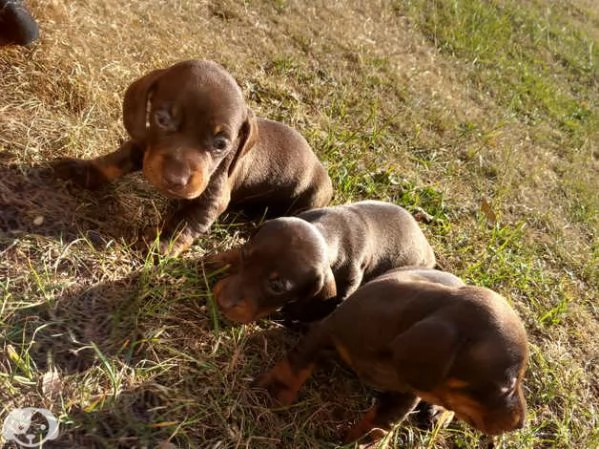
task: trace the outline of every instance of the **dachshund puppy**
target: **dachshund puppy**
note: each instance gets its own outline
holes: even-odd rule
[[[24,46],[28,45],[39,38],[39,28],[35,20],[25,6],[22,1],[16,0],[0,0],[0,46],[13,45],[19,45]]]
[[[175,256],[187,249],[198,236],[207,231],[220,214],[231,207],[256,211],[266,209],[275,216],[294,213],[328,204],[332,196],[332,185],[326,170],[300,134],[284,124],[259,118],[246,106],[240,87],[226,70],[215,62],[202,60],[191,60],[178,63],[168,68],[153,71],[131,84],[125,94],[123,106],[124,125],[131,138],[115,152],[91,160],[63,159],[54,164],[59,177],[68,179],[85,188],[97,188],[131,172],[142,170],[146,178],[162,193],[179,200],[179,207],[165,221],[160,237],[160,252]]]
[[[345,436],[347,443],[370,433],[371,441],[381,438],[388,429],[405,418],[421,400],[444,407],[483,433],[494,435],[523,427],[527,406],[521,389],[528,356],[526,331],[521,320],[503,297],[486,288],[463,285],[455,276],[434,270],[420,269],[402,269],[390,271],[362,286],[325,319],[315,324],[295,349],[257,382],[258,386],[265,387],[281,403],[290,405],[296,398],[299,390],[314,368],[321,350],[329,346],[335,348],[342,359],[353,369],[360,379],[383,393],[375,404]]]
[[[285,217],[267,221],[253,234],[245,245],[208,258],[208,265],[217,269],[229,263],[232,273],[217,283],[213,290],[217,303],[226,317],[236,322],[247,323],[261,318],[282,307],[284,316],[290,321],[308,322],[323,318],[364,282],[393,268],[408,265],[432,267],[436,264],[434,252],[414,218],[403,208],[393,204],[376,201],[364,201],[345,205],[311,210],[294,217]]]

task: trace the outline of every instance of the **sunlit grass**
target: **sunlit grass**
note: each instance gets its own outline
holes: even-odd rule
[[[124,90],[138,75],[188,57],[216,58],[235,75],[255,113],[287,123],[301,131],[324,162],[335,184],[335,204],[369,198],[396,202],[414,214],[435,249],[441,267],[504,295],[524,319],[530,338],[531,361],[524,385],[530,411],[525,429],[496,438],[495,448],[591,448],[599,446],[596,378],[599,281],[598,51],[597,14],[584,0],[568,2],[457,0],[323,3],[316,6],[289,1],[215,2],[35,2],[30,3],[42,26],[43,40],[31,49],[3,49],[0,55],[0,346],[0,418],[17,406],[45,406],[61,417],[61,445],[85,448],[337,448],[343,430],[369,407],[372,392],[334,359],[324,361],[292,407],[271,409],[263,393],[250,389],[252,380],[279,359],[298,337],[267,319],[248,326],[232,325],[219,314],[209,290],[219,273],[204,272],[199,261],[204,255],[242,242],[254,224],[229,215],[180,259],[141,256],[131,245],[143,227],[158,222],[165,201],[138,175],[98,192],[79,192],[47,179],[43,171],[48,160],[61,156],[89,157],[113,150],[124,133],[120,109]],[[446,429],[426,431],[404,422],[387,437],[390,447],[448,449],[482,447],[481,435],[457,420]],[[60,381],[52,392],[43,390],[44,375],[56,372]]]

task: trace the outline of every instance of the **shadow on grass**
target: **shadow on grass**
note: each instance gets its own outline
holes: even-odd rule
[[[139,174],[130,175],[114,183],[94,191],[85,190],[58,179],[50,165],[26,166],[15,164],[16,156],[4,152],[0,157],[0,251],[4,250],[23,234],[36,234],[68,242],[84,236],[95,246],[102,247],[106,241],[112,239],[130,244],[139,243],[141,234],[145,228],[160,225],[170,209],[177,207],[177,202],[171,201],[157,193]],[[263,207],[233,208],[219,218],[218,222],[226,229],[233,228],[245,237],[255,225],[278,214],[267,214]]]
[[[175,411],[169,419],[173,396],[169,391],[174,379],[164,375],[172,369],[179,369],[171,359],[190,350],[189,340],[203,338],[212,331],[213,323],[204,298],[207,294],[200,279],[193,279],[178,292],[168,293],[174,279],[168,272],[193,274],[198,268],[191,260],[172,260],[160,266],[151,266],[120,279],[66,289],[60,296],[33,307],[26,306],[9,315],[4,323],[3,341],[12,349],[11,376],[35,382],[44,373],[57,372],[61,382],[54,394],[46,392],[42,402],[51,406],[56,413],[61,403],[67,415],[61,416],[62,427],[59,440],[47,442],[44,447],[118,448],[155,447],[173,433],[173,421],[182,417]],[[187,363],[195,363],[191,355]]]
[[[127,278],[112,282],[107,282],[85,287],[78,287],[68,290],[59,298],[52,302],[47,302],[33,310],[26,311],[30,320],[35,317],[39,321],[40,325],[31,336],[32,346],[29,352],[36,362],[38,370],[46,371],[51,368],[50,364],[64,373],[80,372],[88,369],[101,358],[112,359],[116,357],[124,363],[133,363],[143,357],[143,338],[139,320],[140,299],[138,282],[141,274],[135,273]]]
[[[45,444],[46,448],[97,448],[252,447],[277,448],[297,447],[316,448],[336,447],[345,428],[363,414],[373,395],[339,359],[332,350],[325,352],[314,375],[301,390],[299,400],[291,407],[273,407],[264,391],[251,388],[252,381],[274,365],[301,338],[301,334],[264,321],[256,325],[242,326],[223,321],[211,303],[206,280],[195,264],[185,260],[173,260],[164,265],[145,269],[120,279],[66,290],[60,297],[39,306],[22,309],[11,317],[7,333],[8,343],[21,348],[21,360],[27,360],[33,375],[56,369],[61,377],[60,400],[53,399],[54,408],[63,401],[60,437]],[[395,438],[401,441],[411,437],[414,430],[403,430]],[[12,372],[27,376],[22,367],[16,366]],[[293,426],[303,422],[301,433]]]
[[[161,290],[159,279],[153,279],[164,269],[152,268],[135,272],[122,279],[84,286],[78,285],[67,289],[58,297],[35,306],[27,306],[17,310],[9,319],[6,335],[8,341],[22,341],[24,346],[28,346],[27,354],[39,372],[54,368],[66,374],[86,371],[94,364],[116,359],[126,364],[134,364],[144,358],[145,343],[152,338],[151,330],[146,327],[151,323],[156,324],[156,319],[160,312],[156,310],[165,299],[152,296],[152,287]]]
[[[339,423],[348,419],[347,410],[329,402],[338,400],[333,390],[357,381],[350,376],[342,375],[340,380],[334,363],[332,376],[329,362],[315,377],[319,391],[308,388],[302,396],[302,405],[285,410],[271,410],[267,396],[261,390],[251,389],[252,378],[263,373],[297,341],[298,335],[278,326],[252,332],[245,326],[233,325],[213,316],[205,291],[195,291],[195,300],[189,295],[197,286],[195,279],[179,287],[181,297],[177,292],[167,297],[165,288],[173,279],[164,279],[166,269],[154,268],[122,279],[68,291],[50,304],[24,310],[10,320],[14,347],[22,339],[23,349],[33,342],[21,355],[40,373],[56,368],[61,377],[60,397],[64,400],[59,439],[44,444],[48,448],[235,447],[241,442],[267,448],[294,447],[307,436],[293,432],[289,425],[297,419],[309,419],[313,440],[328,441]],[[181,267],[181,260],[172,270],[190,270],[195,267]],[[52,407],[54,411],[60,402],[55,397]],[[26,375],[16,366],[13,372]]]
[[[139,237],[140,222],[147,226],[158,222],[162,206],[159,199],[149,202],[143,200],[152,194],[145,190],[142,179],[134,176],[96,191],[88,191],[72,187],[57,179],[50,166],[25,166],[15,163],[16,157],[4,152],[0,157],[0,230],[4,235],[4,241],[0,242],[0,250],[5,248],[20,235],[28,233],[52,237],[70,242],[83,234],[89,237],[92,242],[107,237],[132,242]]]

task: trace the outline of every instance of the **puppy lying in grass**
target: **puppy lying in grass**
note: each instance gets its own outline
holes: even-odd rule
[[[247,323],[263,317],[280,308],[288,320],[304,322],[322,319],[364,282],[392,268],[410,265],[428,267],[436,265],[434,252],[414,218],[400,206],[378,201],[363,201],[357,203],[311,210],[294,217],[285,217],[267,221],[254,232],[245,245],[210,257],[207,261],[208,267],[217,268],[229,265],[231,274],[214,285],[213,293],[220,308],[226,317],[236,322]]]
[[[527,412],[522,390],[522,382],[528,358],[526,331],[521,320],[503,297],[487,288],[467,286],[451,274],[434,270],[409,268],[393,270],[365,284],[339,306],[325,319],[313,325],[308,333],[284,359],[258,380],[257,385],[266,388],[278,402],[287,405],[294,402],[303,383],[309,378],[323,349],[334,346],[342,360],[353,369],[360,379],[382,393],[375,404],[358,423],[345,434],[345,442],[353,441],[367,434],[370,442],[378,440],[395,424],[400,422],[423,400],[455,412],[456,416],[486,434],[495,435],[522,427]]]

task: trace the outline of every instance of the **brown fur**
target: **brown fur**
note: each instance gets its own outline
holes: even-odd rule
[[[7,45],[18,45],[25,46],[30,44],[39,38],[39,28],[35,20],[23,2],[16,0],[0,0],[0,47]]]
[[[214,295],[222,311],[228,318],[238,322],[246,323],[265,316],[282,307],[287,320],[304,322],[321,319],[358,288],[360,284],[394,267],[413,266],[433,267],[435,263],[434,252],[415,219],[403,208],[394,204],[377,201],[362,201],[345,205],[311,210],[294,217],[284,217],[268,221],[256,230],[245,245],[210,257],[207,262],[214,268],[230,265],[231,274],[218,283],[214,290]]]
[[[452,274],[424,269],[401,269],[391,271],[362,286],[330,315],[312,328],[307,335],[279,366],[289,364],[288,369],[278,372],[277,382],[273,383],[270,373],[259,380],[257,384],[266,387],[280,402],[289,403],[293,401],[306,377],[308,367],[312,368],[321,350],[329,345],[335,347],[343,359],[362,380],[383,393],[382,399],[348,435],[351,440],[375,427],[386,429],[405,418],[421,399],[445,407],[482,432],[492,435],[521,428],[526,412],[522,383],[528,357],[526,332],[520,319],[504,298],[489,289],[464,285]],[[280,378],[283,371],[289,378]]]
[[[179,201],[179,208],[167,218],[161,232],[161,252],[176,255],[187,248],[197,236],[207,231],[218,216],[230,207],[253,211],[266,209],[273,215],[294,214],[311,208],[325,206],[332,198],[332,185],[327,173],[303,137],[297,132],[281,123],[259,118],[246,106],[241,90],[231,75],[222,66],[210,61],[191,60],[178,63],[168,68],[153,71],[132,83],[126,91],[123,106],[124,125],[131,138],[113,153],[90,160],[69,159],[57,161],[54,166],[59,176],[72,180],[83,188],[97,188],[131,172],[142,170],[144,175],[159,191]],[[176,236],[176,242],[170,246],[168,240]]]

